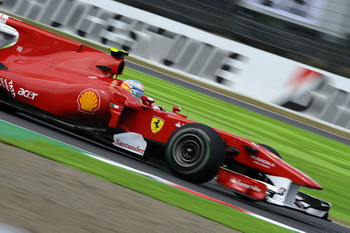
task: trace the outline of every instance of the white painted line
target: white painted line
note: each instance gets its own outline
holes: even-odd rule
[[[213,201],[218,202],[227,206],[231,207],[233,206],[229,204],[209,197],[205,195],[176,184],[172,182],[154,175],[135,169],[119,163],[112,160],[107,159],[98,155],[93,154],[84,152],[84,154],[88,156],[99,160],[118,167],[134,172],[160,182],[171,186],[196,195],[200,194],[201,197],[212,200]],[[256,214],[249,211],[244,210],[242,211],[242,209],[238,207],[235,208],[235,209],[267,222],[268,222],[295,232],[303,233],[305,232],[281,223],[280,223],[276,221]]]
[[[150,178],[152,179],[171,186],[179,189],[216,202],[233,208],[247,214],[265,221],[299,233],[303,233],[305,232],[284,224],[278,222],[274,220],[264,217],[243,209],[210,197],[192,190],[176,184],[160,177],[150,174],[128,166],[122,164],[95,154],[82,149],[64,142],[58,140],[47,136],[42,134],[20,126],[14,124],[3,120],[1,121],[14,126],[34,133],[50,139],[51,140],[61,143],[73,148],[80,150],[82,154],[106,163],[125,169]]]

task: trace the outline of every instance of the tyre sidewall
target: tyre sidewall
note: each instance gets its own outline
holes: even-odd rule
[[[199,183],[209,180],[216,174],[219,168],[223,163],[225,155],[224,152],[224,142],[216,131],[209,127],[198,123],[194,123],[192,124],[188,124],[176,130],[170,138],[167,145],[166,155],[166,159],[170,169],[176,176],[192,182]],[[192,143],[186,144],[186,138],[190,140],[195,139],[200,141],[201,146],[199,154],[193,157],[197,157],[197,161],[192,163],[183,162],[180,158],[184,156],[178,154],[184,151],[186,147]]]

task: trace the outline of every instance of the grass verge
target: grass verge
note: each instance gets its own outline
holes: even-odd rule
[[[10,125],[0,121],[0,126],[1,130],[0,137],[0,142],[7,143],[50,159],[98,177],[121,186],[131,189],[169,204],[178,207],[242,232],[257,232],[257,229],[263,229],[267,232],[290,232],[290,231],[248,215],[234,209],[208,200],[175,188],[153,180],[143,176],[129,171],[100,161],[87,156],[75,148],[71,148],[66,145],[14,126]]]

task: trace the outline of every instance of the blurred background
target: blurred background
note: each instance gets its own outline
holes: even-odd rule
[[[349,78],[350,74],[350,1],[346,0],[221,0],[217,1],[211,0],[116,0],[119,2],[169,18],[174,20],[254,47],[269,52],[315,67]]]

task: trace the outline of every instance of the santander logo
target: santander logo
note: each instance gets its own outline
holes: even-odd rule
[[[128,132],[124,133],[116,134],[113,136],[113,140],[112,144],[115,146],[131,152],[142,156],[144,155],[147,146],[147,142],[144,139],[142,135],[132,132]]]
[[[134,146],[127,143],[123,142],[119,139],[118,139],[114,141],[115,145],[118,146],[122,147],[126,149],[128,149],[137,153],[143,154],[145,150],[140,148],[140,146],[136,145],[138,146]]]

